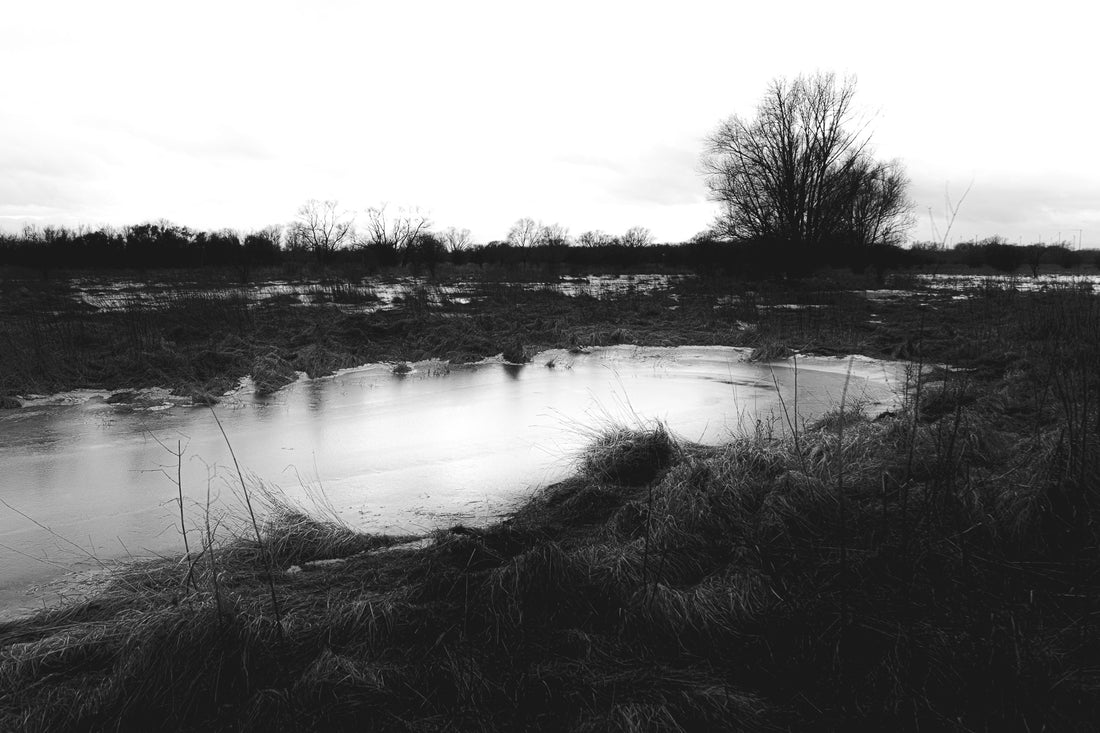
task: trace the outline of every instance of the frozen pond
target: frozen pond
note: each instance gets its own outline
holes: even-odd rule
[[[713,443],[780,414],[775,382],[792,406],[795,375],[791,362],[748,363],[745,350],[719,347],[643,348],[620,345],[577,355],[562,351],[544,352],[525,367],[492,362],[460,367],[425,362],[408,375],[395,375],[387,364],[368,366],[313,380],[303,379],[270,397],[260,398],[245,388],[215,408],[244,471],[308,509],[321,488],[332,511],[349,524],[368,531],[418,534],[455,523],[487,523],[533,490],[568,475],[580,450],[602,426],[660,419],[684,439]],[[210,490],[214,515],[240,510],[232,460],[210,409],[177,405],[154,395],[141,406],[107,404],[104,393],[83,393],[30,402],[24,409],[0,413],[0,500],[0,590],[0,615],[34,605],[26,589],[51,581],[72,569],[132,556],[182,553],[174,479],[180,471],[189,526],[197,526]],[[798,358],[798,413],[808,421],[839,404],[850,360],[823,357]],[[873,413],[899,400],[904,366],[855,357],[848,399],[861,399]],[[182,446],[181,462],[171,453]]]

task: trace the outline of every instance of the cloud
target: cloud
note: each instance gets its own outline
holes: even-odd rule
[[[7,144],[0,144],[0,169],[5,173],[0,178],[0,216],[63,216],[82,211],[88,206],[102,200],[104,193],[95,186],[96,162],[92,156],[78,154],[70,155],[63,151],[14,149]]]
[[[1049,240],[1061,233],[1065,237],[1080,229],[1085,246],[1100,244],[1100,181],[1080,180],[1065,176],[1018,176],[1010,179],[975,180],[968,195],[963,200],[966,184],[952,183],[946,192],[943,184],[934,184],[927,180],[914,182],[911,195],[916,205],[917,226],[912,230],[916,239],[928,239],[930,230],[929,213],[934,219],[941,236],[949,218],[945,196],[959,210],[951,236],[952,241],[1000,234],[1012,240],[1032,241],[1041,238]]]
[[[235,125],[213,119],[203,110],[165,110],[152,114],[142,113],[122,118],[99,117],[88,120],[84,126],[83,135],[102,141],[107,158],[118,160],[133,157],[135,149],[152,148],[159,152],[204,161],[228,160],[261,161],[275,158],[271,145],[264,140],[264,130],[256,129],[246,132]]]
[[[697,203],[706,199],[704,182],[697,172],[699,152],[685,147],[662,144],[649,146],[640,152],[621,152],[615,156],[582,153],[558,156],[558,162],[581,169],[579,175],[600,185],[603,199],[628,204],[646,204],[668,206]]]

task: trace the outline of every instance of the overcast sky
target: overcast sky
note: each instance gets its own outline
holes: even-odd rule
[[[126,224],[162,218],[197,228],[249,229],[289,221],[306,198],[336,199],[351,212],[384,202],[427,209],[437,227],[467,227],[479,242],[504,237],[512,221],[525,216],[566,225],[574,235],[593,228],[619,234],[635,224],[649,227],[660,241],[681,241],[706,228],[716,213],[697,170],[702,138],[731,113],[751,116],[770,79],[822,70],[857,75],[857,104],[872,120],[874,146],[880,158],[902,158],[910,175],[917,216],[912,239],[932,239],[930,212],[943,236],[945,193],[955,202],[973,181],[950,239],[999,234],[1014,242],[1082,238],[1085,246],[1100,246],[1100,145],[1097,134],[1097,19],[1084,3],[913,3],[569,2],[240,2],[11,2],[0,14],[0,225],[12,229],[26,220],[48,223]]]

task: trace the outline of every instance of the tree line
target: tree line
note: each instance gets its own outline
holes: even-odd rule
[[[1100,264],[1100,250],[1075,251],[1064,244],[1013,245],[996,236],[948,247],[927,241],[907,247],[885,244],[838,252],[826,247],[807,253],[796,262],[766,242],[733,242],[709,230],[681,243],[654,243],[643,229],[614,236],[596,231],[570,237],[563,227],[521,218],[510,230],[535,231],[533,236],[509,236],[483,244],[473,243],[468,230],[450,229],[435,231],[397,211],[374,220],[371,232],[349,231],[337,242],[342,227],[305,232],[292,225],[267,227],[244,234],[230,230],[200,231],[162,221],[117,228],[26,227],[19,233],[0,234],[0,266],[32,268],[45,274],[52,270],[123,270],[198,269],[229,270],[242,281],[249,279],[257,268],[318,264],[317,241],[326,250],[319,260],[326,266],[370,272],[388,268],[405,268],[430,274],[443,264],[456,265],[585,269],[647,266],[751,276],[813,271],[823,266],[842,266],[857,270],[955,266],[1037,274],[1040,268]]]
[[[687,243],[656,245],[650,230],[637,225],[616,236],[596,229],[573,236],[567,227],[526,217],[516,220],[503,239],[475,245],[468,229],[436,227],[421,209],[377,205],[354,214],[330,199],[305,201],[291,222],[242,234],[233,230],[197,231],[162,220],[121,228],[25,227],[21,234],[0,234],[0,264],[42,268],[161,268],[232,267],[246,280],[254,268],[289,262],[315,261],[322,265],[357,264],[370,271],[388,267],[426,268],[432,273],[443,263],[611,266],[650,264],[720,269],[750,275],[806,273],[826,265],[883,268],[920,264],[988,265],[1006,271],[1052,263],[1070,266],[1086,260],[1066,248],[1014,247],[997,237],[963,244],[950,251],[935,245],[902,246],[913,223],[908,179],[901,161],[875,159],[868,123],[855,112],[855,79],[822,73],[772,81],[752,117],[730,116],[708,136],[699,163],[711,200],[718,204],[718,214],[708,228]]]
[[[443,263],[501,264],[561,262],[565,260],[637,262],[646,258],[616,254],[617,250],[633,250],[654,245],[652,234],[643,227],[633,227],[618,236],[592,230],[574,238],[562,224],[546,224],[527,217],[517,220],[503,239],[476,244],[469,229],[451,227],[435,230],[428,216],[419,209],[392,208],[385,205],[367,208],[357,220],[334,201],[309,200],[301,206],[292,222],[243,233],[227,229],[203,231],[161,220],[122,227],[25,226],[20,232],[0,232],[0,265],[26,267],[47,271],[53,269],[153,269],[232,268],[246,281],[255,268],[314,261],[323,265],[359,264],[369,270],[392,267],[434,268]],[[581,258],[562,257],[563,248],[588,248],[591,254]]]
[[[138,269],[228,267],[236,268],[245,276],[254,267],[278,264],[285,254],[282,244],[282,227],[273,226],[243,234],[233,230],[200,231],[162,220],[122,227],[103,227],[26,226],[18,233],[0,233],[0,265],[27,267],[42,270],[59,269]]]
[[[301,206],[286,232],[287,249],[308,251],[324,262],[345,249],[360,251],[387,264],[406,264],[418,260],[439,260],[451,258],[475,247],[469,230],[452,227],[435,231],[428,216],[418,208],[390,208],[386,205],[366,209],[359,226],[351,213],[340,210],[338,202],[311,200]],[[525,250],[542,247],[601,246],[643,247],[654,244],[652,233],[644,227],[634,226],[618,237],[595,229],[573,238],[568,228],[557,223],[546,223],[524,216],[514,223],[503,240],[492,240],[489,245],[502,245]]]

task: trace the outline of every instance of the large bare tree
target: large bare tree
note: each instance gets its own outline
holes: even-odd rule
[[[311,199],[299,208],[296,219],[290,225],[287,232],[288,246],[306,248],[313,252],[318,259],[324,261],[339,248],[350,243],[353,237],[354,221],[350,216],[338,209],[338,202],[331,200],[322,201]]]
[[[736,115],[723,122],[708,138],[702,165],[712,199],[722,206],[714,229],[727,237],[812,245],[830,242],[869,244],[893,239],[906,224],[909,205],[905,192],[907,181],[899,163],[879,164],[871,159],[866,124],[857,119],[853,109],[854,78],[839,80],[831,73],[773,81],[751,120]]]
[[[640,226],[633,226],[619,239],[624,246],[632,248],[647,246],[653,243],[653,237],[651,231],[647,228]]]
[[[470,248],[472,244],[472,239],[470,230],[466,228],[459,229],[452,226],[442,231],[439,236],[447,251],[453,253],[463,251]]]
[[[538,245],[561,246],[568,246],[571,241],[568,228],[555,222],[551,224],[540,225],[538,230],[536,242]]]
[[[614,237],[600,230],[589,230],[578,236],[577,241],[579,245],[586,247],[594,247],[611,245],[614,241]]]
[[[542,225],[529,217],[525,217],[518,220],[513,224],[508,233],[506,238],[508,243],[513,246],[523,248],[531,247],[537,245],[541,236]]]
[[[858,245],[887,244],[900,245],[913,222],[911,214],[912,205],[907,193],[909,180],[901,163],[896,160],[878,163],[865,154],[848,166],[848,185],[846,191],[842,184],[837,184],[846,199],[843,203],[846,220],[841,220],[841,233],[851,242]]]

